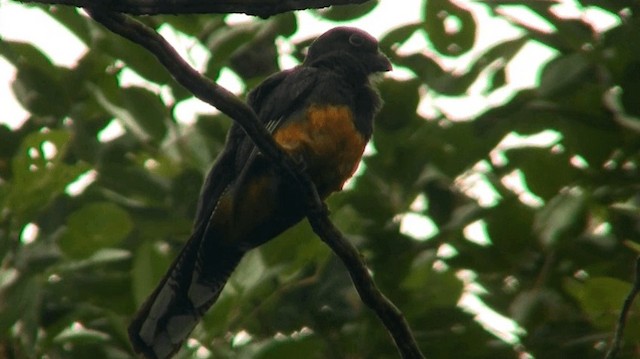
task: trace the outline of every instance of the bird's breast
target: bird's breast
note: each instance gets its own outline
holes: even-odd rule
[[[277,143],[292,156],[303,160],[306,167],[307,172],[315,183],[321,196],[326,197],[332,192],[340,190],[346,180],[352,176],[356,169],[363,153],[366,143],[366,139],[356,128],[354,122],[354,114],[347,105],[317,105],[310,107],[296,118],[286,122],[275,132],[274,137]]]

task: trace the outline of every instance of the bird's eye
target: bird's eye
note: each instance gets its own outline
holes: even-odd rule
[[[359,47],[363,45],[364,43],[364,39],[360,36],[356,34],[354,34],[349,37],[349,43],[354,46],[357,47]]]

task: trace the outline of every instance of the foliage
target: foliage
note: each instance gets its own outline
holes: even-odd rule
[[[601,358],[611,337],[617,315],[630,283],[634,258],[640,252],[639,131],[640,8],[632,1],[580,0],[578,5],[605,12],[618,21],[604,32],[598,32],[585,20],[559,17],[550,2],[523,1],[523,6],[545,20],[551,31],[542,31],[512,17],[506,19],[521,30],[521,36],[495,44],[486,51],[473,52],[479,27],[474,13],[462,1],[432,0],[424,3],[424,22],[399,26],[381,38],[381,46],[397,66],[414,74],[408,79],[385,78],[379,85],[386,104],[377,121],[372,153],[363,160],[363,169],[348,189],[328,200],[334,221],[360,248],[382,290],[404,312],[428,358],[515,358],[525,352],[536,358]],[[222,115],[202,115],[190,126],[177,121],[175,106],[189,97],[145,51],[104,30],[74,9],[61,7],[48,12],[91,48],[73,67],[59,67],[32,44],[0,40],[0,54],[18,70],[11,88],[31,116],[19,129],[0,128],[0,358],[132,358],[125,331],[128,319],[155,284],[188,236],[202,177],[221,148],[230,120]],[[344,268],[303,222],[246,258],[179,358],[208,354],[215,358],[299,358],[301,352],[315,358],[395,358],[397,353],[379,321],[360,303]],[[151,27],[167,24],[193,37],[212,52],[204,73],[215,80],[224,68],[232,68],[249,88],[277,69],[275,38],[290,38],[299,25],[292,13],[230,26],[223,15],[145,17]],[[469,121],[456,121],[437,111],[417,111],[426,90],[431,98],[465,98],[479,82],[486,96],[508,88],[507,67],[524,45],[536,42],[554,50],[555,57],[541,68],[538,87],[520,90]],[[491,309],[513,320],[522,328],[509,343],[498,339],[457,303],[468,294],[477,294]],[[640,305],[632,309],[621,358],[640,353]],[[550,146],[500,146],[507,135],[528,136],[551,130],[559,139]],[[408,213],[431,221],[436,229],[424,240],[401,231],[402,220]],[[366,15],[372,7],[360,6],[313,12],[339,22]],[[151,88],[120,85],[125,66],[156,86]],[[483,204],[469,187],[475,177],[490,188],[495,200]],[[399,48],[414,35],[427,39],[431,50],[408,53]],[[516,2],[490,1],[476,6],[496,18]],[[108,141],[100,134],[114,120],[126,130]],[[472,58],[463,71],[451,71],[442,61]],[[484,228],[485,242],[469,241],[469,227]],[[87,187],[76,191],[71,184],[83,173]],[[524,188],[514,189],[505,178],[523,180]],[[294,43],[297,55],[309,41]],[[444,22],[453,20],[458,24],[453,30]]]

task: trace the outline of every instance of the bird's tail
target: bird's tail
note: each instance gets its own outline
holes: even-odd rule
[[[129,336],[134,350],[149,359],[162,359],[171,357],[180,347],[206,311],[218,298],[228,278],[245,252],[237,248],[221,245],[217,241],[204,238],[205,227],[195,231],[158,286],[142,306],[129,326]]]

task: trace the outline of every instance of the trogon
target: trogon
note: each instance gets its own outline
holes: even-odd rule
[[[267,158],[258,151],[252,141],[238,125],[233,125],[229,132],[224,149],[217,159],[203,186],[196,214],[192,235],[160,283],[136,314],[129,328],[129,336],[135,351],[147,358],[169,358],[177,351],[204,314],[219,296],[229,276],[246,252],[272,239],[304,218],[306,210],[297,185]],[[324,33],[310,45],[303,63],[295,68],[274,74],[249,93],[247,102],[272,135],[282,150],[303,164],[304,169],[315,184],[322,199],[341,189],[346,180],[352,176],[372,134],[373,120],[381,105],[380,97],[371,84],[371,75],[391,70],[390,61],[379,49],[377,40],[367,33],[356,28],[338,27]]]

